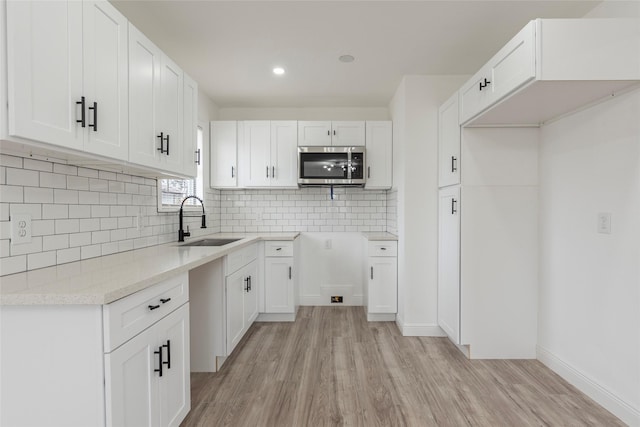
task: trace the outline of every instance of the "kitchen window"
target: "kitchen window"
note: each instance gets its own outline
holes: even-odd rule
[[[158,179],[158,212],[174,212],[178,210],[183,199],[190,195],[195,195],[204,201],[204,181],[203,162],[197,165],[197,176],[193,179]],[[197,149],[203,154],[203,146],[204,134],[203,127],[198,124],[197,133]],[[188,199],[184,205],[185,208],[194,207],[201,209],[200,203],[195,199]]]

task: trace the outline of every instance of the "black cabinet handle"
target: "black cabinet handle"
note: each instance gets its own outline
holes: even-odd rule
[[[150,311],[152,311],[160,307],[160,305],[149,305],[148,307]]]
[[[278,247],[277,249],[276,247],[276,251],[281,251],[282,249],[282,247]]]
[[[202,150],[198,149],[195,151],[196,157],[195,163],[198,165],[202,164],[201,163],[201,151]]]
[[[367,169],[367,178],[370,178],[370,166],[368,166]]]
[[[372,265],[370,268],[370,277],[372,281],[374,278],[373,267]]]
[[[231,169],[231,177],[233,178],[235,177],[234,170],[234,166],[232,166]]]
[[[164,134],[163,132],[159,132],[161,133],[156,137],[160,139],[160,148],[158,148],[156,149],[162,153],[165,153],[164,146]]]
[[[170,136],[168,133],[166,136],[167,149],[166,147],[166,153],[169,157],[169,150],[170,142],[169,140]]]
[[[490,83],[491,85],[491,81],[490,81],[485,78],[484,77],[484,81],[479,82],[479,90],[482,91],[482,89],[487,87]]]
[[[162,297],[160,300],[162,304],[164,304],[172,300],[170,299],[172,298],[166,298],[162,299]]]
[[[266,177],[269,178],[269,168],[270,167],[266,166]]]
[[[381,247],[380,250],[385,251],[388,249],[385,247]]]
[[[251,291],[252,289],[252,278],[250,275],[248,278],[248,290]]]
[[[77,100],[76,105],[81,105],[81,118],[80,120],[76,120],[77,123],[81,123],[81,127],[86,127],[86,123],[85,106],[85,97],[83,96],[82,95],[81,100],[82,101],[78,101]]]
[[[457,158],[453,156],[451,158],[451,171],[452,173],[457,171],[457,167],[455,165],[456,160],[457,162]]]
[[[275,168],[276,167],[272,166],[272,178],[275,178]]]
[[[452,215],[458,212],[457,211],[455,208],[455,204],[458,202],[456,200],[452,198],[451,203],[451,213]]]
[[[246,277],[244,280],[246,284],[245,289],[244,287],[245,292],[249,292],[249,277]]]
[[[93,107],[89,107],[88,109],[93,111],[94,120],[93,124],[88,124],[88,127],[92,127],[95,133],[96,131],[97,133],[97,121],[98,111],[97,102],[93,102]]]
[[[336,133],[336,130],[333,130],[333,134],[335,137]]]
[[[289,278],[291,281],[292,277],[292,268],[290,265],[288,269],[289,273]]]
[[[167,365],[167,369],[171,369],[171,355],[170,340],[167,340],[167,344],[162,346],[163,347],[167,349],[167,360],[163,362],[161,360],[161,363]]]
[[[331,135],[330,130],[327,131],[327,132],[328,137],[329,136]]]
[[[158,366],[160,367],[158,369],[154,369],[154,372],[159,372],[159,376],[162,377],[163,375],[163,359],[162,355],[163,351],[162,350],[163,346],[160,346],[158,350],[159,351],[154,351],[154,354],[158,354],[159,362]]]

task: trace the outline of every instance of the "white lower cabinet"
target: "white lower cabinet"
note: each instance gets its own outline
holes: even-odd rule
[[[111,353],[105,355],[107,418],[107,426],[178,426],[190,409],[189,356],[189,306],[185,304]]]
[[[264,250],[265,254],[264,261],[264,309],[260,316],[260,320],[272,321],[294,321],[297,312],[296,293],[296,284],[295,251],[294,247],[295,241],[266,241]]]
[[[397,242],[393,241],[368,241],[367,246],[367,252],[368,256],[366,265],[365,278],[365,298],[368,321],[393,321],[397,312]]]
[[[188,274],[184,273],[106,305],[56,305],[2,306],[0,313],[0,358],[3,369],[0,378],[0,425],[15,426],[136,426],[178,426],[190,410],[190,305],[188,299]]]
[[[259,281],[257,260],[257,243],[226,256],[226,260],[225,295],[226,329],[225,327],[226,345],[224,356],[230,355],[258,315],[258,285]],[[245,264],[238,269],[238,260]]]

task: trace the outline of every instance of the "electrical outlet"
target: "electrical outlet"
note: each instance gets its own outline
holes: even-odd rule
[[[597,232],[603,234],[611,234],[611,213],[598,213],[597,218]]]
[[[324,248],[327,249],[332,249],[332,240],[330,239],[326,239],[324,243]]]
[[[17,214],[11,216],[11,244],[13,245],[31,243],[31,231],[32,229],[31,216],[26,214]]]
[[[331,303],[343,303],[343,296],[331,296]]]

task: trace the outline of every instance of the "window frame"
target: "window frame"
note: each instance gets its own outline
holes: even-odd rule
[[[197,174],[195,178],[187,179],[185,180],[201,180],[201,184],[203,197],[203,203],[206,196],[206,186],[207,184],[205,178],[205,155],[208,138],[208,127],[202,122],[198,121],[197,128],[202,131],[201,163],[201,177]],[[178,205],[164,205],[162,202],[162,180],[167,179],[175,179],[173,178],[159,178],[156,180],[157,194],[157,213],[175,213],[179,212],[180,206]],[[202,206],[198,205],[185,205],[182,211],[187,211],[202,212]]]

